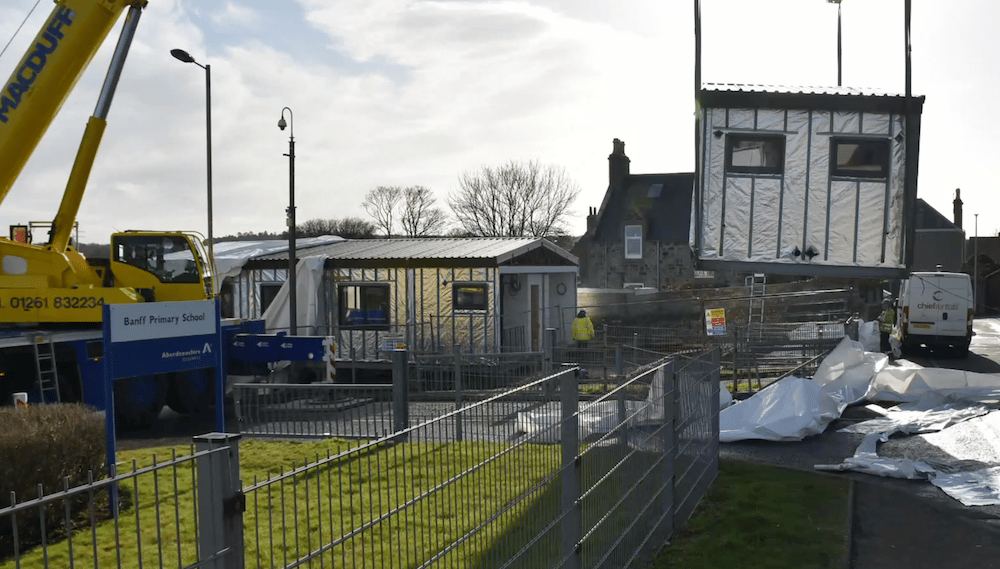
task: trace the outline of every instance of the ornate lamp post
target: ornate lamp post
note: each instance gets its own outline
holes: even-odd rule
[[[297,311],[296,262],[296,232],[295,209],[295,186],[294,163],[295,159],[294,142],[293,113],[289,107],[283,107],[278,126],[282,131],[288,126],[290,130],[289,145],[289,153],[285,155],[289,157],[289,206],[287,210],[287,220],[289,231],[289,266],[288,270],[290,323],[289,330],[289,335],[297,335]],[[287,110],[289,119],[287,124],[284,117]]]

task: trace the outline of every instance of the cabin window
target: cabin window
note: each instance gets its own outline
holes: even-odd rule
[[[278,282],[272,282],[268,283],[260,283],[259,285],[261,313],[267,310],[271,303],[273,302],[282,286],[282,283]]]
[[[783,170],[783,161],[785,149],[785,137],[781,135],[757,135],[727,134],[726,139],[726,171],[733,173],[758,174],[781,174]]]
[[[388,330],[390,322],[390,288],[389,284],[360,283],[356,284],[342,284],[338,286],[339,312],[338,322],[340,327],[345,328],[377,330]]]
[[[624,255],[625,259],[642,259],[642,237],[643,233],[641,225],[626,225],[624,228]]]
[[[465,312],[472,311],[485,312],[489,309],[488,300],[488,285],[485,283],[453,283],[452,293],[453,305],[453,310]]]
[[[844,138],[832,138],[831,143],[831,175],[837,177],[887,178],[889,170],[889,140],[858,139]]]

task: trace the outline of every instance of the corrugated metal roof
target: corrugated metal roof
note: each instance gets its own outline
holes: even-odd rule
[[[501,264],[535,249],[542,248],[563,258],[570,264],[579,263],[575,256],[543,239],[537,238],[414,238],[410,239],[368,239],[348,240],[312,248],[305,252],[300,252],[299,256],[322,256],[332,260],[353,261],[384,261],[387,267],[403,261],[424,260],[439,260],[443,262],[450,260],[480,260],[495,264]],[[287,251],[256,257],[256,261],[276,261],[288,259]]]
[[[858,112],[894,113],[920,115],[925,97],[913,96],[909,99],[903,95],[873,89],[844,87],[791,87],[776,85],[732,84],[705,84],[700,93],[701,104],[706,108],[758,108]]]
[[[904,96],[902,93],[894,93],[875,88],[833,87],[811,86],[794,86],[751,84],[706,83],[702,88],[707,91],[721,92],[767,93],[800,95],[805,94],[815,95],[860,96],[869,97],[873,96],[896,97]]]

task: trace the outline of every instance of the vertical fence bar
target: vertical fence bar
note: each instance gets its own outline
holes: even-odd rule
[[[407,365],[407,352],[403,350],[392,351],[393,404],[393,426],[394,432],[399,432],[404,430],[409,426],[408,407],[408,383],[406,375]]]
[[[221,569],[243,569],[245,562],[243,527],[243,513],[245,505],[240,478],[239,445],[240,434],[211,433],[193,438],[198,452],[229,448],[197,458],[198,477],[197,500],[199,504],[200,548],[201,555],[212,559],[201,567]]]
[[[458,345],[453,345],[453,365],[455,398],[455,406],[456,410],[461,410],[463,406],[463,393],[461,373],[460,348]],[[463,414],[459,412],[455,414],[454,420],[455,440],[460,442],[464,440],[463,433]]]
[[[675,476],[675,464],[674,460],[676,443],[676,417],[674,403],[677,387],[676,377],[677,363],[674,359],[662,368],[664,386],[662,398],[659,403],[662,407],[663,413],[663,425],[661,431],[662,450],[664,454],[662,515],[665,526],[665,535],[672,535],[674,528],[673,520],[675,512],[674,494]]]
[[[561,499],[563,516],[561,522],[561,557],[566,563],[562,566],[568,569],[581,569],[582,561],[579,547],[582,537],[582,510],[580,502],[581,490],[581,469],[579,459],[579,418],[578,413],[579,401],[576,376],[572,371],[566,371],[560,375],[561,407],[561,449],[562,465],[561,480],[562,484]]]

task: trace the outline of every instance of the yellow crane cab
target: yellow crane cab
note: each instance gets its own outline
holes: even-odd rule
[[[214,298],[213,281],[214,268],[204,247],[201,235],[194,232],[133,231],[112,234],[111,242],[110,270],[115,286],[133,288],[147,301],[173,301]]]

